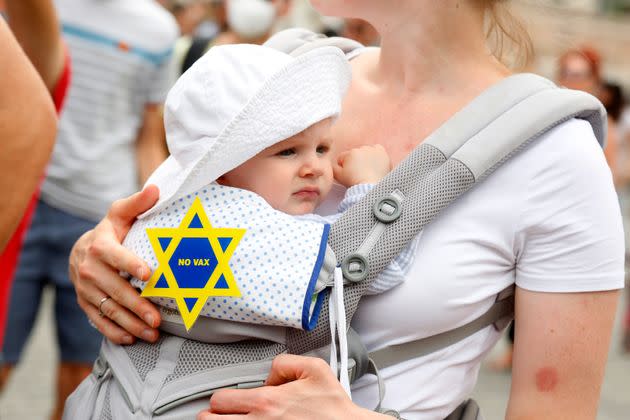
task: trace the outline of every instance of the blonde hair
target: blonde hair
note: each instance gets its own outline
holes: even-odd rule
[[[506,65],[515,69],[521,69],[526,67],[531,63],[534,53],[533,44],[530,36],[523,22],[514,16],[507,4],[508,0],[484,0],[486,11],[486,36],[491,47],[493,54],[502,62]]]

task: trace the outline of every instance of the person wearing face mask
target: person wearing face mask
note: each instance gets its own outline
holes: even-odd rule
[[[277,15],[275,6],[275,2],[267,0],[227,0],[227,22],[233,37],[230,43],[262,43],[269,35],[273,27],[274,22]]]
[[[214,45],[238,44],[239,43],[262,44],[274,31],[281,18],[288,14],[292,5],[292,0],[211,0],[211,6],[215,21],[220,30],[219,34],[199,34],[191,38],[182,38],[179,42],[178,52],[181,73],[183,73]]]

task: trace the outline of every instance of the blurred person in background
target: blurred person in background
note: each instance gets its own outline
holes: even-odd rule
[[[60,418],[66,398],[90,371],[101,341],[99,332],[91,327],[79,307],[68,274],[68,255],[73,244],[86,229],[90,229],[105,215],[112,201],[134,192],[166,156],[161,114],[161,104],[173,79],[172,50],[178,31],[174,18],[153,0],[57,0],[55,4],[62,23],[64,37],[73,61],[73,77],[64,111],[61,115],[57,140],[31,224],[26,235],[11,292],[6,335],[2,350],[5,364],[3,368],[5,378],[19,360],[26,341],[32,329],[44,286],[51,285],[55,288],[54,312],[60,356],[55,407],[52,418]]]
[[[167,3],[166,7],[174,16],[179,27],[181,37],[192,37],[197,33],[199,25],[203,23],[207,19],[210,12],[209,4],[212,2],[208,0],[172,0]],[[218,32],[215,26],[214,35]]]
[[[622,167],[625,180],[630,180],[630,107],[626,104],[622,111],[618,125],[620,142],[623,146],[624,158]],[[630,288],[630,279],[627,275],[626,280],[626,310],[624,318],[622,341],[622,348],[625,353],[630,353],[630,293],[627,288]],[[630,193],[628,190],[629,183],[626,181],[624,190],[622,190],[622,203],[626,204],[621,210],[627,211],[627,200],[630,198]],[[626,254],[626,266],[630,265],[630,255]],[[630,269],[627,268],[625,272],[630,273]],[[630,243],[627,239],[627,244]]]
[[[261,44],[273,33],[276,24],[279,20],[279,18],[287,14],[290,8],[290,1],[286,0],[225,0],[227,29],[220,34],[215,40],[214,45],[242,43]]]
[[[58,20],[51,0],[8,0],[0,3],[0,9],[9,21],[9,26],[20,45],[37,71],[53,99],[56,110],[60,110],[68,88],[70,77],[70,63],[69,56],[65,53]],[[39,189],[35,190],[19,224],[0,255],[0,349],[2,346],[7,312],[8,298],[24,236],[29,225],[39,196]],[[50,153],[53,149],[46,142],[49,136],[42,139],[42,144],[38,146],[37,151],[41,147],[43,151]],[[0,390],[2,389],[6,378],[6,370],[0,368]],[[43,169],[38,175],[43,176]]]
[[[609,119],[613,122],[619,146],[619,159],[618,163],[619,173],[619,192],[622,211],[627,215],[630,210],[630,116],[630,110],[625,99],[621,86],[613,83],[605,83],[602,95],[602,100],[609,114]],[[623,317],[622,336],[621,346],[623,352],[630,353],[630,283],[628,275],[626,277],[626,309]],[[630,252],[626,252],[626,272],[630,274]],[[630,240],[626,239],[627,248],[630,244]]]
[[[615,158],[614,166],[610,167],[614,169],[615,180],[615,184],[618,190],[624,187],[628,180],[627,167],[628,163],[625,154],[627,146],[623,141],[619,128],[620,121],[625,104],[622,87],[614,82],[603,80],[597,95],[605,107],[608,115],[608,141],[614,144],[617,152]]]
[[[219,33],[227,30],[226,14],[223,0],[170,0],[165,2],[165,8],[173,14],[179,26],[180,34],[174,48],[174,61],[177,74],[181,74],[193,64],[211,46],[213,41]]]
[[[601,55],[595,48],[588,46],[582,46],[578,48],[570,49],[560,56],[557,62],[557,83],[562,86],[572,89],[581,90],[589,93],[597,97],[604,103],[605,98],[602,98],[605,82],[602,76],[602,60]],[[619,177],[618,162],[619,155],[618,150],[619,146],[616,131],[616,125],[609,113],[608,120],[608,135],[604,152],[609,166],[613,174],[613,179],[617,187],[620,181]]]
[[[211,12],[219,32],[215,34],[204,33],[193,36],[187,35],[182,31],[183,37],[179,40],[176,49],[177,61],[182,74],[197,60],[214,45],[234,44],[238,43],[261,44],[281,25],[291,9],[292,0],[210,0]]]
[[[0,251],[4,250],[21,220],[30,200],[40,181],[53,147],[57,124],[53,103],[46,88],[47,83],[38,75],[37,70],[18,43],[4,19],[0,16],[0,61],[2,68],[2,77],[0,77],[0,139],[0,193],[3,198],[0,204]],[[51,37],[43,42],[55,40],[54,33],[47,32],[50,26],[41,21],[42,27],[38,27],[39,32]],[[4,276],[0,282],[0,298],[5,299],[7,286]],[[7,16],[4,2],[0,1],[0,14]],[[0,303],[0,315],[4,315],[5,303],[3,299]],[[20,2],[25,7],[33,2],[25,0]],[[20,18],[14,18],[13,23],[19,26]],[[29,31],[25,32],[17,31],[23,34],[32,35]],[[46,50],[37,50],[38,53],[46,53]],[[26,38],[20,41],[28,43]]]

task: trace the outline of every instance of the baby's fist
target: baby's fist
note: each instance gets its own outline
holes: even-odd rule
[[[391,169],[391,161],[384,147],[379,144],[374,145],[367,145],[345,151],[338,156],[337,163],[334,168],[334,175],[336,180],[341,184],[347,187],[358,184],[371,183],[378,183]]]

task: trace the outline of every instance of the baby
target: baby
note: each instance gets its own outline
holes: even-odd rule
[[[159,230],[168,225],[181,227],[187,216],[174,219],[172,213],[194,207],[193,200],[200,199],[212,225],[246,228],[244,239],[237,245],[235,240],[223,250],[231,268],[224,281],[225,295],[204,295],[202,300],[190,297],[175,310],[170,291],[160,295],[160,276],[173,278],[201,274],[205,289],[218,282],[218,277],[207,277],[221,264],[192,248],[185,251],[216,265],[209,271],[172,267],[172,260],[184,256],[174,243],[156,251],[168,254],[164,268],[155,270],[149,285],[154,302],[172,309],[162,311],[164,321],[161,327],[171,333],[208,342],[231,342],[253,337],[282,341],[284,333],[275,328],[290,326],[309,330],[315,325],[323,296],[319,292],[332,285],[330,280],[336,261],[326,270],[328,224],[334,222],[345,210],[358,201],[391,170],[390,159],[382,146],[363,146],[335,155],[331,132],[332,121],[340,112],[342,99],[350,81],[349,66],[342,52],[335,47],[323,47],[295,58],[270,48],[253,45],[228,45],[213,48],[183,75],[168,94],[165,106],[165,127],[171,155],[147,181],[160,187],[161,194],[158,203],[137,221],[124,243],[149,262],[153,257],[146,254],[146,230]],[[375,282],[376,293],[400,283],[411,259],[413,249],[407,248],[392,262]],[[336,214],[324,217],[313,214],[331,190],[335,181],[348,188]],[[184,331],[178,312],[193,314],[196,324],[192,329],[189,320]],[[223,321],[254,322],[257,329],[231,325],[224,329]],[[239,295],[228,293],[229,284],[240,286]],[[265,281],[274,285],[260,290]],[[194,243],[191,238],[184,237],[181,242]],[[269,273],[259,278],[260,270]],[[134,285],[145,287],[136,279]]]

